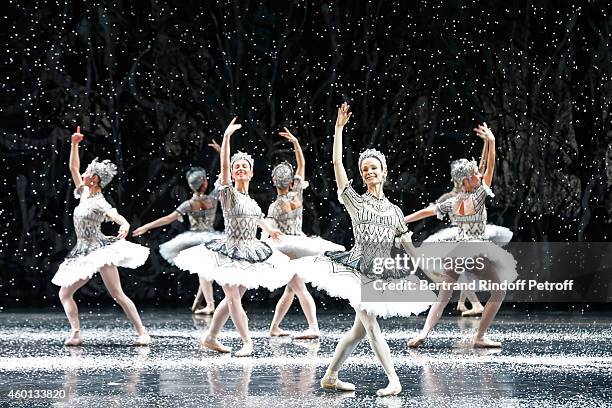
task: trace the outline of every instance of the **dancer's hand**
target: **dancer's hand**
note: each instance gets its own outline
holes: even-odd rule
[[[349,110],[350,107],[347,102],[344,102],[338,109],[338,113],[335,127],[344,127],[348,121],[352,114]]]
[[[129,232],[130,226],[130,224],[126,223],[120,226],[117,238],[122,239],[126,238]]]
[[[269,232],[268,233],[271,239],[276,242],[280,241],[280,237],[284,235],[279,229],[275,228],[271,228]]]
[[[279,135],[284,138],[293,143],[299,142],[298,141],[298,139],[285,127],[283,127],[284,131],[285,132],[278,132]]]
[[[221,147],[213,138],[212,143],[209,143],[208,146],[212,148],[218,153],[220,153],[221,149]]]
[[[81,142],[83,140],[84,136],[84,135],[80,133],[80,126],[77,126],[77,128],[76,132],[72,134],[71,139],[72,143],[77,144]]]
[[[476,128],[472,129],[476,132],[477,136],[481,138],[486,141],[494,141],[495,139],[494,135],[488,127],[486,123],[483,122],[483,125],[478,125]]]
[[[135,237],[141,236],[148,232],[149,230],[149,229],[146,224],[134,230],[132,234]]]
[[[243,125],[239,124],[234,123],[237,121],[237,117],[234,117],[226,129],[224,135],[229,137],[230,136],[237,130],[241,128],[242,126]]]

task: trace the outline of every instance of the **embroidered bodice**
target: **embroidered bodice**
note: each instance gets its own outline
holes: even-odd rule
[[[223,212],[225,224],[225,231],[228,243],[233,244],[242,244],[257,240],[256,235],[258,225],[263,216],[261,209],[255,200],[247,194],[240,193],[234,186],[221,186],[219,194],[219,199]]]
[[[108,237],[103,234],[101,230],[101,224],[109,219],[105,214],[113,208],[105,199],[101,192],[91,195],[88,186],[83,186],[74,190],[74,196],[79,199],[79,203],[75,209],[73,215],[73,222],[77,239],[77,243],[68,256],[73,257],[86,254],[94,250],[109,244],[115,240],[113,237]]]
[[[305,235],[302,231],[303,199],[303,188],[302,177],[295,175],[292,187],[287,194],[279,195],[275,201],[269,207],[267,217],[273,220],[278,228],[283,234],[292,235]],[[294,208],[292,211],[292,205]]]
[[[485,200],[487,196],[493,197],[494,195],[490,188],[483,182],[472,193],[459,193],[455,196],[447,199],[435,205],[436,213],[439,219],[443,219],[444,215],[448,215],[452,224],[457,226],[459,231],[455,241],[463,241],[484,240],[487,215]],[[463,202],[464,215],[459,214],[459,209]]]
[[[188,216],[190,224],[190,230],[195,231],[205,231],[210,232],[215,230],[213,226],[218,203],[218,190],[214,189],[209,195],[194,195],[191,199],[184,202],[175,210],[181,217],[182,222],[185,216]],[[193,208],[203,208],[200,210],[194,210]]]

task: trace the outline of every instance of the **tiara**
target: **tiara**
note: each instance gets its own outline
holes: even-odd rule
[[[456,185],[462,184],[463,180],[479,169],[475,160],[468,160],[463,158],[451,162],[451,177],[453,181]]]
[[[245,160],[250,164],[251,168],[251,170],[253,169],[254,161],[251,155],[239,151],[232,156],[230,162],[230,166],[233,166],[234,162],[238,161],[239,160]]]
[[[284,161],[275,166],[272,171],[273,183],[275,187],[286,188],[293,179],[294,177],[294,172],[293,167],[288,161]]]
[[[360,168],[362,163],[366,158],[375,158],[381,162],[383,170],[386,170],[387,166],[385,157],[383,153],[375,149],[366,149],[366,150],[360,153],[358,163]]]
[[[106,159],[100,162],[96,156],[92,161],[87,167],[87,171],[98,176],[100,179],[100,187],[104,188],[110,183],[113,178],[117,173],[117,167],[110,160]]]
[[[205,169],[198,167],[192,167],[186,174],[186,178],[188,183],[190,187],[193,191],[198,191],[206,180],[207,176]]]

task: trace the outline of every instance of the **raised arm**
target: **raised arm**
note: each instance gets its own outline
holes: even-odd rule
[[[479,171],[482,175],[485,171],[487,166],[486,167],[486,163],[488,148],[488,140],[484,139],[486,140],[483,140],[483,146],[481,154],[481,158],[479,164]]]
[[[242,125],[235,123],[238,117],[234,117],[228,126],[224,133],[220,151],[220,179],[221,185],[230,185],[231,183],[230,153],[230,140],[231,136],[236,130],[240,129]]]
[[[488,127],[486,123],[483,124],[474,129],[478,137],[482,138],[488,144],[488,148],[486,159],[486,170],[483,176],[483,181],[490,187],[492,183],[495,165],[495,138],[491,131]]]
[[[296,175],[301,177],[303,179],[305,176],[305,159],[298,139],[293,135],[291,133],[285,126],[284,128],[284,132],[279,132],[279,135],[283,137],[292,142],[294,149],[296,160],[297,166]]]
[[[415,212],[404,217],[404,221],[407,223],[413,222],[429,217],[436,215],[435,206],[431,206],[424,209]]]
[[[344,127],[352,114],[349,110],[349,106],[345,101],[339,108],[335,128],[333,147],[333,163],[336,182],[338,190],[341,190],[348,185],[348,179],[342,160],[342,132]]]
[[[78,126],[76,132],[71,137],[71,146],[69,164],[69,169],[74,183],[77,188],[82,185],[83,182],[81,177],[80,170],[79,143],[83,140],[84,136],[80,132],[80,126]]]
[[[134,230],[132,236],[140,236],[144,234],[150,230],[154,229],[170,224],[175,221],[177,221],[180,215],[178,212],[174,211],[166,216],[161,217]]]

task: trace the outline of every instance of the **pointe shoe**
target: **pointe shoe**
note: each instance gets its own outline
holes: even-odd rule
[[[399,394],[402,390],[402,387],[398,377],[390,381],[387,387],[377,390],[377,396],[382,397],[391,396]]]
[[[64,345],[67,346],[79,346],[82,344],[82,340],[80,334],[80,329],[76,329],[78,330],[72,330],[71,332],[71,336],[64,341]]]
[[[253,345],[252,341],[248,341],[250,342],[245,342],[242,348],[235,353],[234,354],[235,357],[247,357],[252,355],[253,351]]]
[[[473,307],[470,309],[462,312],[462,316],[465,317],[472,317],[481,315],[484,310],[484,307],[480,306],[481,307]]]
[[[290,333],[278,327],[275,328],[271,328],[269,332],[269,336],[272,337],[281,337],[288,336],[291,334]]]
[[[215,307],[213,306],[207,306],[203,308],[198,308],[194,310],[192,310],[193,314],[200,315],[211,315],[214,313],[215,309]]]
[[[318,329],[308,329],[308,330],[293,336],[293,339],[302,340],[310,340],[317,339],[320,337],[320,333]]]
[[[464,303],[458,303],[456,309],[463,314],[464,313],[468,310]]]
[[[321,379],[320,384],[323,389],[348,392],[355,391],[355,385],[351,383],[342,381],[337,378],[333,379],[329,377],[325,376]]]
[[[421,346],[426,342],[427,338],[428,337],[416,336],[408,341],[407,343],[408,347],[413,348],[417,348]]]
[[[146,346],[150,345],[151,341],[151,338],[147,331],[144,333],[138,336],[134,344],[137,346]]]
[[[472,347],[475,348],[501,348],[502,346],[501,342],[497,342],[489,339],[488,338],[483,336],[484,337],[479,338],[475,337],[472,341]]]
[[[231,352],[231,348],[224,345],[217,340],[217,338],[212,337],[208,335],[207,335],[201,339],[201,345],[211,350],[216,351],[220,353],[229,353]]]

